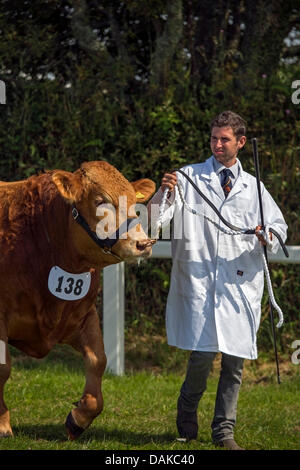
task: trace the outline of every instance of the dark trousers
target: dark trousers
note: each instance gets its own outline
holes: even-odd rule
[[[214,416],[211,426],[213,441],[220,441],[233,438],[234,427],[236,422],[236,416],[238,396],[242,378],[243,365],[244,359],[222,353],[221,369],[216,398]],[[187,371],[184,383],[182,385],[178,402],[183,410],[187,412],[196,412],[201,398],[206,389],[207,379],[211,369],[213,361],[216,355],[216,352],[207,352],[193,351],[188,362]]]

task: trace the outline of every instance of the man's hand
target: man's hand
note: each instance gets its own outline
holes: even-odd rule
[[[161,187],[162,191],[163,191],[168,188],[171,193],[174,189],[177,183],[177,177],[175,172],[173,173],[165,173],[162,179],[161,183]]]
[[[258,225],[255,230],[255,233],[257,237],[261,243],[262,245],[266,246],[267,244],[264,238],[261,234],[257,233],[262,229],[262,226],[260,225]],[[271,242],[272,240],[272,234],[270,231],[269,234],[266,235],[269,236]]]

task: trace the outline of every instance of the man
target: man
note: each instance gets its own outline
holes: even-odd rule
[[[168,344],[191,351],[186,376],[181,388],[177,406],[177,426],[180,438],[196,439],[198,430],[197,411],[199,401],[206,388],[206,383],[216,352],[222,352],[221,369],[212,424],[212,438],[215,445],[234,450],[242,449],[233,439],[238,395],[242,379],[243,360],[257,358],[256,335],[260,320],[264,278],[260,243],[266,243],[258,232],[261,227],[256,181],[254,177],[244,171],[237,155],[246,143],[246,131],[244,119],[230,111],[224,111],[212,121],[210,143],[212,156],[203,163],[184,166],[183,170],[212,202],[227,221],[241,228],[256,228],[256,235],[229,235],[219,230],[217,226],[206,218],[187,211],[180,196],[176,184],[181,186],[184,200],[200,214],[204,214],[214,219],[217,224],[224,226],[184,176],[179,173],[166,173],[162,179],[161,187],[149,204],[149,212],[152,205],[160,203],[165,188],[170,189],[163,219],[164,226],[173,219],[171,283],[167,301],[166,320]],[[266,227],[272,226],[285,241],[287,227],[281,212],[262,183],[262,196]],[[279,245],[275,237],[269,239],[268,249],[276,252]]]

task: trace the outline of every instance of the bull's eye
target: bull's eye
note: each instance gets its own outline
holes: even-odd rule
[[[100,198],[96,200],[95,203],[96,207],[98,207],[104,203],[105,202],[104,199]]]

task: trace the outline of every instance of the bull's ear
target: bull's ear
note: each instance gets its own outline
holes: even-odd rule
[[[70,203],[76,203],[81,199],[83,190],[82,184],[79,176],[76,174],[61,170],[56,170],[52,175],[52,179],[58,190],[63,197]]]
[[[143,203],[149,200],[150,198],[154,193],[156,188],[155,184],[152,180],[148,179],[141,179],[131,183],[133,186],[135,190],[136,194],[136,199],[138,203]]]

